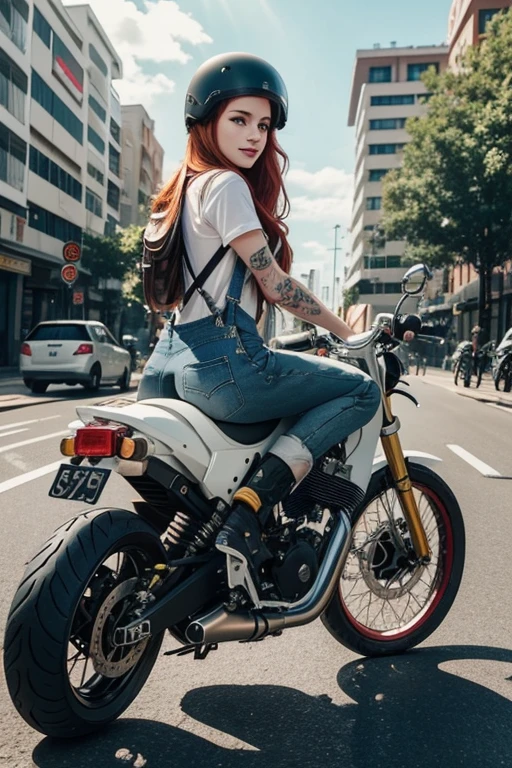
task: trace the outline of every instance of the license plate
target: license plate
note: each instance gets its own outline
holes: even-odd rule
[[[49,492],[49,496],[55,498],[79,501],[89,504],[95,504],[99,498],[105,486],[111,471],[110,469],[95,467],[78,467],[70,465],[62,464],[59,469]]]

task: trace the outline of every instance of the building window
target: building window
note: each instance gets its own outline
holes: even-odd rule
[[[45,45],[50,49],[51,45],[51,35],[52,29],[50,25],[36,6],[34,6],[33,28],[34,32],[38,35]]]
[[[382,198],[380,197],[367,197],[366,200],[366,209],[369,210],[380,210],[381,208]]]
[[[400,294],[401,292],[401,283],[385,283],[384,286],[384,293],[387,294]]]
[[[97,195],[88,188],[86,188],[86,209],[92,213],[96,216],[102,218],[102,201],[98,195]]]
[[[104,185],[104,174],[100,171],[94,166],[88,162],[87,167],[88,174],[102,185]]]
[[[503,9],[485,9],[483,10],[479,10],[478,24],[479,30],[479,34],[486,34],[486,26],[489,21]]]
[[[110,133],[113,139],[119,144],[120,144],[121,132],[120,126],[111,118],[110,125]]]
[[[31,94],[32,98],[39,104],[56,120],[60,123],[63,127],[75,140],[81,144],[83,143],[83,124],[75,115],[32,68]]]
[[[109,170],[119,177],[120,175],[120,154],[113,146],[109,144]]]
[[[388,256],[386,257],[387,261],[386,263],[388,268],[394,268],[401,267],[401,257],[399,256]]]
[[[420,81],[422,74],[426,71],[431,67],[435,69],[438,74],[439,70],[439,63],[432,63],[423,63],[409,64],[407,70],[407,81]]]
[[[390,169],[371,169],[369,172],[369,182],[380,182],[384,176],[388,173]]]
[[[150,198],[150,196],[145,193],[141,190],[139,188],[138,193],[138,205],[141,206],[147,206],[149,202]]]
[[[104,237],[111,237],[115,236],[117,229],[118,221],[117,223],[116,219],[109,214],[107,216],[104,227]]]
[[[26,51],[27,35],[27,26],[29,10],[29,6],[25,0],[0,0],[0,32],[3,32],[23,53]]]
[[[415,102],[415,94],[405,94],[403,95],[393,95],[371,96],[371,106],[392,106],[413,105]]]
[[[35,229],[59,240],[63,242],[73,241],[80,242],[82,233],[81,228],[71,223],[66,219],[62,218],[30,202],[29,203],[29,227]]]
[[[94,131],[95,130],[88,126],[88,140],[91,145],[95,147],[98,152],[103,155],[105,152],[105,143],[98,133]]]
[[[92,44],[89,44],[89,54],[91,61],[95,64],[105,77],[109,76],[108,75],[108,68],[106,63]]]
[[[364,227],[364,231],[373,231],[375,229],[375,225],[365,225]]]
[[[386,130],[403,129],[405,126],[406,118],[389,118],[385,119],[374,119],[370,120],[370,130]]]
[[[82,184],[57,164],[33,146],[31,145],[29,155],[29,166],[30,170],[79,202],[82,202]]]
[[[403,149],[404,144],[369,144],[369,155],[391,154],[395,154]]]
[[[70,51],[57,35],[53,31],[53,72],[62,83],[70,92],[76,100],[82,103],[84,74],[83,69]]]
[[[0,122],[0,179],[19,191],[23,191],[24,186],[27,146],[26,142],[21,139]]]
[[[391,66],[383,66],[379,67],[370,67],[369,74],[369,83],[386,83],[391,82],[391,77],[392,71]]]
[[[364,256],[364,269],[381,269],[386,267],[386,256]]]
[[[108,183],[107,199],[107,203],[115,210],[119,210],[120,198],[120,189],[114,183],[109,180]]]
[[[106,121],[106,110],[102,106],[93,96],[89,95],[88,101],[89,105],[95,113],[101,120],[104,124]]]
[[[28,89],[28,77],[2,49],[0,49],[0,103],[23,124],[25,121],[25,102]]]

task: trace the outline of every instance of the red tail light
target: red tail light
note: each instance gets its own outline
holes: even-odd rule
[[[84,343],[80,344],[78,348],[73,354],[76,355],[92,354],[93,352],[93,344]]]
[[[31,356],[32,352],[29,344],[25,342],[25,343],[22,344],[21,349],[21,355]]]
[[[77,430],[74,447],[76,456],[111,457],[117,455],[118,444],[124,434],[126,434],[126,428],[117,426],[89,425]]]

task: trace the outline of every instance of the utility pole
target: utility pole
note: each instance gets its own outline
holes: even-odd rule
[[[341,250],[341,246],[338,246],[338,231],[342,226],[338,224],[334,226],[334,249],[327,249],[334,251],[333,270],[332,298],[332,308],[333,312],[337,312],[336,301],[336,277],[337,255],[337,251]]]

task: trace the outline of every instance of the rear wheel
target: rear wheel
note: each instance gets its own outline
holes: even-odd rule
[[[87,390],[92,391],[96,391],[99,389],[101,382],[101,367],[97,364],[92,367],[90,376],[89,381],[84,385]]]
[[[36,394],[41,394],[45,393],[49,385],[49,383],[41,381],[32,381],[30,385],[31,391]]]
[[[512,360],[509,357],[501,362],[496,372],[495,381],[495,387],[497,391],[502,391],[506,393],[510,392],[512,388]]]
[[[135,603],[134,595],[141,587],[140,579],[154,564],[165,560],[165,551],[155,530],[132,512],[115,510],[99,510],[79,516],[59,529],[29,564],[13,601],[7,624],[4,647],[4,666],[10,696],[19,713],[32,728],[52,737],[72,737],[93,731],[117,718],[133,701],[149,676],[162,642],[163,633],[147,637],[129,646],[120,646],[113,643],[114,632],[121,620],[129,620]]]
[[[122,391],[126,391],[129,389],[130,383],[131,373],[127,370],[129,369],[125,369],[121,378],[119,379],[118,384],[121,390]]]
[[[452,492],[442,479],[428,468],[409,463],[409,472],[420,514],[431,552],[431,562],[426,565],[419,564],[413,551],[408,530],[388,468],[382,470],[372,477],[363,508],[353,528],[353,541],[338,588],[322,618],[327,628],[340,643],[357,653],[372,656],[400,653],[417,645],[433,633],[445,618],[456,596],[462,577],[465,554],[465,536],[463,520],[459,506]]]

